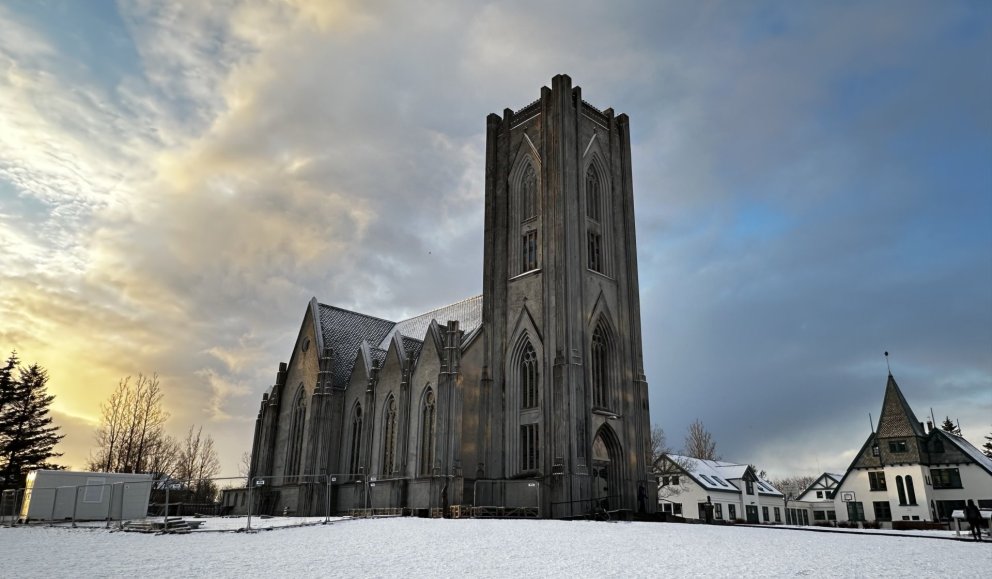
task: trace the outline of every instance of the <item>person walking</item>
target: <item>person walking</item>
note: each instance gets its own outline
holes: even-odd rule
[[[981,541],[981,529],[983,522],[981,512],[972,499],[968,499],[964,512],[965,518],[969,524],[973,538],[977,541]]]

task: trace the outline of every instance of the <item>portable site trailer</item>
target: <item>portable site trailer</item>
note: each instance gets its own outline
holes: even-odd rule
[[[143,518],[147,513],[150,492],[153,482],[150,474],[134,474],[87,472],[56,470],[33,470],[28,475],[20,515],[21,521],[40,520],[121,520]]]

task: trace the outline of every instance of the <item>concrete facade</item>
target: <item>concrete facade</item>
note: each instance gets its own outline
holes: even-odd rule
[[[648,494],[644,510],[654,511],[655,489],[647,462],[650,434],[647,385],[643,370],[628,117],[588,105],[566,75],[558,75],[533,104],[487,117],[483,294],[407,320],[393,322],[310,301],[289,362],[280,365],[275,383],[263,396],[254,434],[251,469],[255,510],[312,514],[356,508],[397,509],[420,512],[452,506],[490,506],[488,513],[564,518],[582,516],[597,508],[637,510],[639,488]]]

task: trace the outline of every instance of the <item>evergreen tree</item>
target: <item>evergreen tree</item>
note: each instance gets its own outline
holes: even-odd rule
[[[940,426],[940,428],[946,432],[956,436],[961,436],[961,431],[953,421],[952,422],[948,415]]]
[[[982,450],[985,455],[991,459],[992,459],[992,433],[985,436],[986,442],[982,445]]]
[[[53,448],[63,438],[48,411],[55,396],[47,393],[47,372],[35,363],[27,368],[19,367],[17,379],[10,378],[4,389],[4,399],[0,414],[0,484],[8,488],[22,487],[27,471],[38,468],[60,468],[49,463],[49,459],[60,456]],[[0,371],[0,381],[4,373]]]

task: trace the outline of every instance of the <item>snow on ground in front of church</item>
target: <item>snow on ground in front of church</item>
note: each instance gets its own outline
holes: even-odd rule
[[[936,539],[828,533],[742,527],[675,524],[484,520],[438,520],[396,518],[390,519],[337,521],[333,524],[273,530],[256,533],[202,533],[164,536],[106,531],[92,528],[32,527],[0,528],[0,567],[8,576],[29,577],[170,575],[236,577],[259,575],[453,577],[637,576],[778,577],[802,575],[824,577],[954,577],[985,576],[992,562],[992,545]]]

